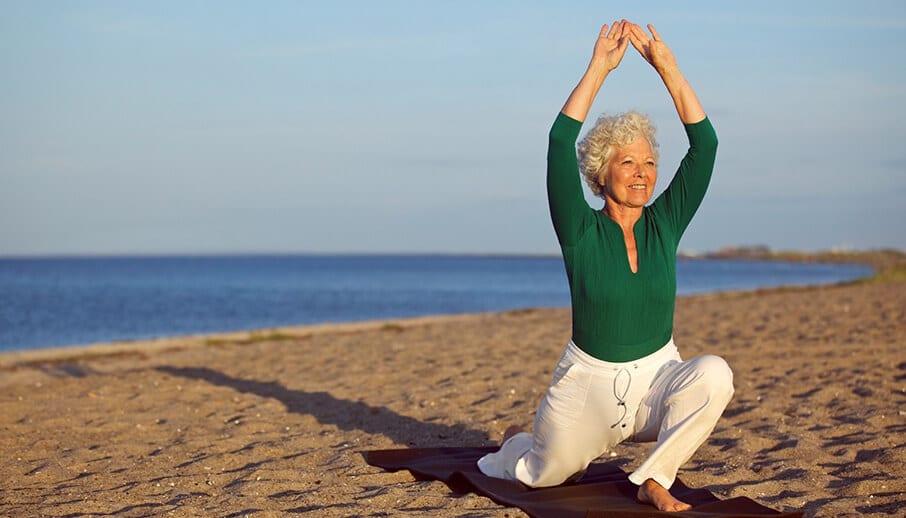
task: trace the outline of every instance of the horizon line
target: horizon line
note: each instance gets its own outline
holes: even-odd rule
[[[263,257],[336,257],[340,256],[377,257],[455,257],[545,258],[562,257],[561,251],[541,252],[484,252],[462,251],[212,251],[180,252],[71,252],[37,253],[0,253],[0,260],[45,259],[85,259],[172,258]],[[678,250],[677,257],[682,259],[701,258],[722,254],[727,254],[743,256],[755,253],[771,255],[783,254],[810,255],[838,254],[843,255],[882,252],[906,253],[906,251],[892,247],[859,248],[843,247],[836,247],[820,250],[775,249],[765,245],[732,245],[704,251],[688,250]]]

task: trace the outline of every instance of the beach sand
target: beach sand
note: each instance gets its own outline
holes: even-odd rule
[[[508,424],[530,422],[569,335],[569,313],[564,308],[341,325],[333,325],[0,355],[0,516],[62,516],[115,514],[121,516],[280,516],[310,513],[316,516],[526,516],[475,495],[453,495],[442,483],[416,481],[406,472],[388,473],[364,463],[362,450],[411,447],[496,444]],[[807,516],[903,516],[906,500],[906,281],[885,281],[834,286],[692,296],[678,299],[675,338],[685,358],[708,352],[724,356],[735,371],[736,394],[712,436],[678,475],[690,486],[707,488],[721,497],[746,496],[777,510],[805,509]],[[631,471],[651,445],[625,444],[609,459]]]

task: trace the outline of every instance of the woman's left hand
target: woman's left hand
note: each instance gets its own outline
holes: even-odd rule
[[[643,58],[656,69],[657,72],[662,75],[666,72],[677,69],[678,67],[676,60],[671,50],[661,38],[655,29],[653,25],[649,24],[647,26],[651,33],[650,37],[639,25],[631,24],[629,35],[632,44]]]
[[[646,25],[652,35],[647,34],[641,27],[632,23],[628,28],[631,43],[645,60],[653,66],[665,84],[673,100],[678,113],[683,123],[689,124],[698,122],[704,119],[706,115],[702,106],[689,83],[680,71],[673,53],[651,24]]]

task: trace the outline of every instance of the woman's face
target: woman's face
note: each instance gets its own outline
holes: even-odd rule
[[[657,178],[657,165],[648,140],[642,136],[638,136],[632,143],[624,146],[615,146],[610,161],[599,179],[606,199],[613,203],[632,208],[641,208],[652,198]]]

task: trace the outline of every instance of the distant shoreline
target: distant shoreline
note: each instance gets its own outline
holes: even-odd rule
[[[766,247],[727,247],[717,251],[691,255],[686,253],[680,253],[679,257],[686,260],[704,259],[783,261],[801,263],[863,264],[873,268],[876,274],[866,280],[880,279],[889,280],[906,279],[906,253],[898,250],[890,249],[855,251],[826,251],[816,252],[784,251],[772,250]]]

